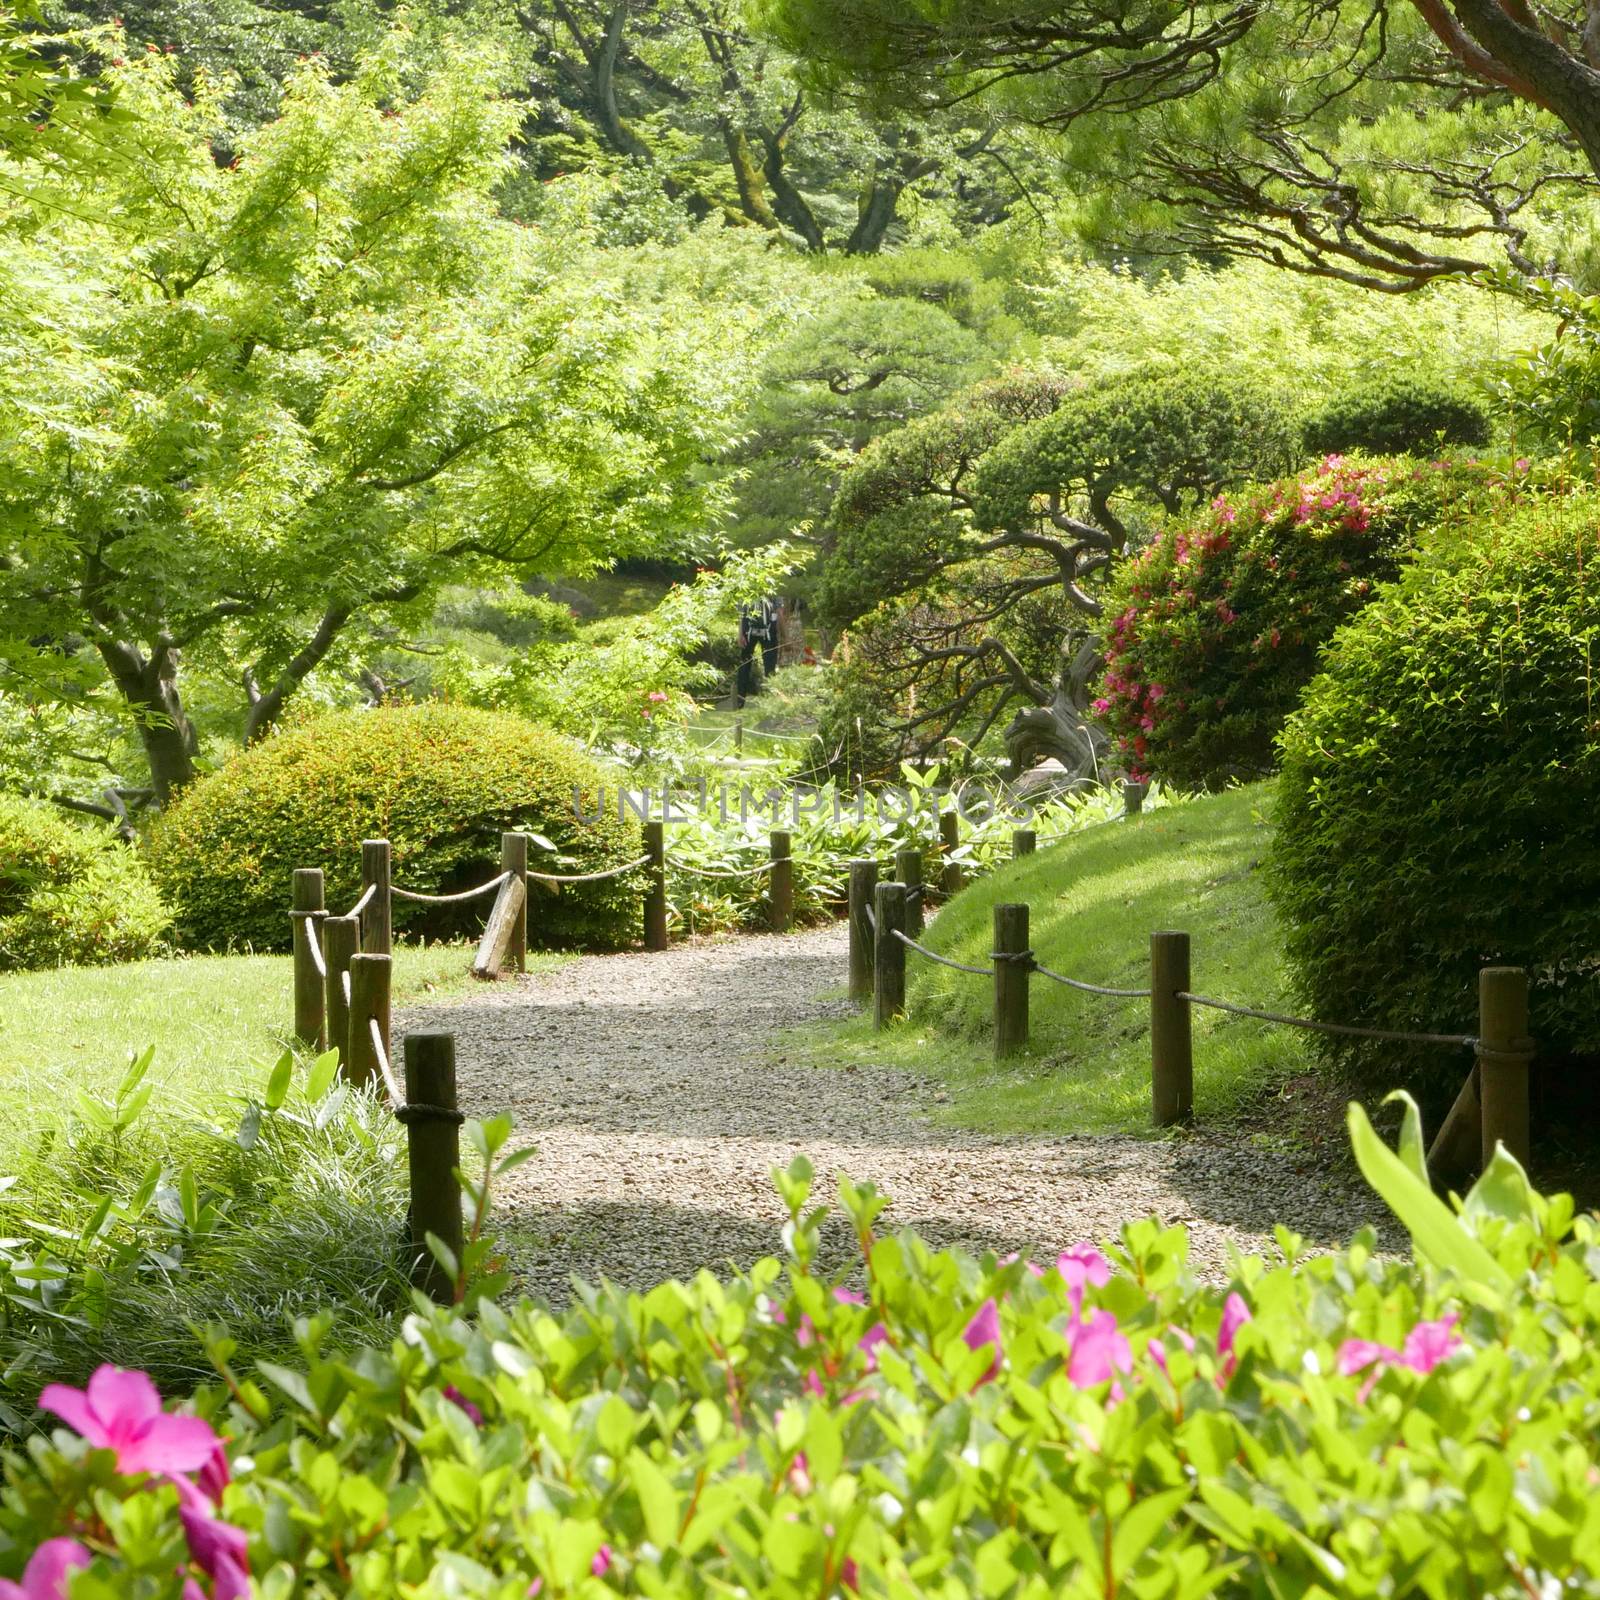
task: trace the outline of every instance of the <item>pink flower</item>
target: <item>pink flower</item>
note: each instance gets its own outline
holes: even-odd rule
[[[230,1468],[222,1440],[215,1441],[211,1455],[199,1470],[196,1481],[200,1491],[214,1507],[220,1502],[223,1492],[231,1480]]]
[[[1374,1341],[1357,1339],[1346,1340],[1339,1349],[1336,1366],[1340,1376],[1351,1376],[1371,1367],[1371,1374],[1358,1393],[1358,1402],[1364,1402],[1386,1368],[1400,1366],[1425,1376],[1465,1344],[1453,1330],[1459,1314],[1451,1313],[1446,1317],[1416,1324],[1407,1336],[1403,1350],[1398,1350]]]
[[[857,1562],[851,1556],[845,1556],[841,1565],[840,1579],[843,1586],[847,1589],[853,1591],[859,1591],[859,1570]]]
[[[866,1355],[868,1371],[877,1371],[876,1347],[888,1340],[889,1334],[885,1324],[880,1321],[872,1325],[858,1342],[858,1348]]]
[[[1170,1378],[1165,1348],[1160,1340],[1152,1338],[1147,1348],[1150,1355],[1162,1372]],[[1186,1352],[1192,1354],[1196,1347],[1196,1342],[1191,1334],[1175,1325],[1169,1325],[1168,1332],[1182,1345]]]
[[[1103,1287],[1110,1281],[1111,1271],[1109,1264],[1095,1246],[1084,1241],[1071,1246],[1057,1257],[1056,1268],[1066,1286],[1076,1316],[1081,1309],[1085,1286]]]
[[[1222,1369],[1219,1375],[1219,1386],[1231,1376],[1237,1365],[1237,1359],[1233,1352],[1234,1342],[1239,1329],[1252,1320],[1252,1314],[1247,1304],[1237,1292],[1231,1292],[1225,1303],[1217,1340],[1218,1353],[1223,1359]]]
[[[990,1366],[977,1381],[977,1386],[990,1381],[1000,1373],[1003,1358],[1001,1335],[997,1304],[991,1296],[979,1308],[962,1332],[963,1342],[974,1352],[991,1347],[994,1353]]]
[[[868,1304],[867,1297],[862,1293],[843,1287],[834,1287],[833,1296],[837,1303],[859,1306],[864,1306]]]
[[[186,1495],[180,1479],[180,1518],[193,1560],[213,1581],[212,1600],[248,1600],[250,1593],[246,1536],[242,1530],[210,1516],[191,1487]]]
[[[1113,1383],[1113,1397],[1121,1398],[1121,1389],[1115,1382],[1117,1373],[1127,1373],[1132,1368],[1132,1352],[1129,1342],[1119,1329],[1114,1314],[1106,1310],[1096,1310],[1089,1318],[1076,1320],[1069,1328],[1070,1343],[1067,1364],[1067,1377],[1076,1387],[1087,1388],[1108,1382]]]
[[[597,1578],[605,1576],[613,1563],[613,1553],[611,1547],[607,1544],[602,1544],[591,1561],[591,1574]]]
[[[669,697],[664,691],[656,690],[649,693],[647,697],[649,701],[657,703],[662,703],[667,701]]]
[[[804,1451],[797,1452],[790,1465],[788,1476],[789,1483],[797,1494],[806,1495],[812,1491],[813,1482],[809,1474],[808,1460]]]
[[[803,1381],[802,1386],[805,1392],[817,1398],[824,1398],[826,1392],[820,1377],[815,1370],[808,1370]]]
[[[484,1425],[484,1416],[480,1408],[470,1401],[452,1384],[442,1390],[443,1397],[455,1405],[467,1415],[474,1425],[480,1428]]]
[[[89,1550],[73,1539],[58,1536],[39,1545],[29,1560],[20,1582],[0,1578],[0,1600],[66,1600],[68,1574],[73,1570],[88,1566],[91,1559]]]
[[[200,1418],[164,1414],[157,1388],[146,1373],[102,1365],[91,1377],[85,1391],[58,1384],[48,1385],[40,1394],[39,1407],[55,1414],[94,1448],[114,1451],[118,1472],[129,1475],[145,1472],[175,1474],[205,1469],[219,1443],[212,1426]]]

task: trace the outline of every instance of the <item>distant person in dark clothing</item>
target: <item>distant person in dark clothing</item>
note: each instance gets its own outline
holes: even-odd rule
[[[761,650],[764,678],[776,670],[779,641],[779,602],[768,596],[754,605],[741,607],[738,638],[740,657],[737,679],[736,704],[741,707],[753,690],[754,659],[757,648]]]

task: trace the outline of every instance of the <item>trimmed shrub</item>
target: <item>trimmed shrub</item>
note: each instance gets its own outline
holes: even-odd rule
[[[138,959],[154,954],[171,919],[140,858],[101,829],[96,832],[75,822],[47,803],[0,795],[0,971],[78,964],[100,965]]]
[[[1392,373],[1344,392],[1307,417],[1303,425],[1303,442],[1308,453],[1365,452],[1378,455],[1429,454],[1444,446],[1484,446],[1490,439],[1490,416],[1484,404],[1462,386],[1440,379]]]
[[[1284,729],[1275,839],[1268,856],[1269,890],[1283,918],[1287,956],[1299,995],[1321,1018],[1394,1029],[1473,1032],[1477,970],[1490,963],[1524,966],[1533,974],[1532,1029],[1545,1056],[1595,1052],[1600,1039],[1600,720],[1596,655],[1600,616],[1594,557],[1600,540],[1600,494],[1532,501],[1430,544],[1397,581],[1335,638],[1299,712]],[[1459,1053],[1367,1047],[1332,1038],[1318,1043],[1386,1088],[1398,1081],[1453,1092],[1465,1068]]]
[[[277,949],[287,947],[292,873],[296,867],[321,866],[330,907],[342,911],[355,901],[360,889],[360,845],[365,837],[391,840],[395,882],[425,893],[443,893],[474,885],[499,871],[499,834],[519,829],[541,834],[557,847],[555,856],[535,848],[533,869],[575,874],[603,869],[640,854],[638,822],[617,820],[615,798],[600,821],[581,823],[574,811],[574,792],[580,793],[586,817],[594,815],[606,773],[578,745],[562,736],[513,715],[433,703],[336,712],[282,731],[186,790],[159,820],[151,839],[151,865],[175,909],[179,935],[192,947]],[[615,947],[631,941],[638,918],[640,878],[631,875],[549,894],[530,884],[529,940],[555,946]],[[396,931],[439,937],[481,929],[488,899],[457,907],[430,907],[395,899]]]
[[[1406,461],[1352,461],[1332,456],[1314,470],[1233,497],[1221,496],[1195,521],[1172,524],[1114,579],[1108,599],[1103,690],[1095,706],[1114,736],[1119,755],[1132,773],[1187,787],[1216,787],[1265,775],[1275,766],[1274,740],[1316,669],[1320,651],[1337,627],[1370,601],[1377,583],[1393,577],[1416,532],[1492,493],[1496,478],[1486,468],[1458,466],[1447,469]]]

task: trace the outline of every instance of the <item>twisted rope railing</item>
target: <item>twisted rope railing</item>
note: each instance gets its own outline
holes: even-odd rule
[[[1326,1034],[1369,1039],[1377,1041],[1471,1048],[1477,1047],[1480,1042],[1476,1036],[1391,1030],[1332,1023],[1271,1012],[1187,991],[1177,991],[1176,998],[1189,1003],[1232,1014]]]
[[[435,895],[404,889],[396,885],[391,885],[391,894],[409,901],[433,904],[445,904],[466,902],[498,890],[513,874],[505,870],[494,878],[474,888],[449,894]]]
[[[971,974],[990,977],[994,976],[994,969],[959,962],[941,955],[929,949],[900,929],[892,929],[893,936],[906,946],[941,966]]]
[[[359,916],[370,904],[378,889],[378,883],[369,883],[347,916]]]
[[[526,874],[528,878],[550,883],[574,883],[599,881],[623,875],[649,863],[652,858],[648,853],[625,864],[601,871],[583,874],[559,875],[537,872],[530,869]]]
[[[745,868],[726,870],[707,868],[674,861],[673,865],[676,871],[698,877],[718,879],[739,879],[770,871],[778,864],[776,860],[769,860]]]

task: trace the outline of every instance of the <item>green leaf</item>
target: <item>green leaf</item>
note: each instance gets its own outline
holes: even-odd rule
[[[308,1072],[304,1091],[306,1099],[313,1103],[319,1102],[328,1092],[337,1077],[340,1061],[340,1051],[336,1048],[319,1054],[311,1064]]]
[[[629,1453],[626,1466],[627,1474],[638,1497],[648,1536],[662,1551],[671,1548],[677,1538],[680,1516],[677,1497],[667,1477],[643,1452],[636,1449]]]
[[[278,1059],[269,1076],[263,1098],[264,1107],[270,1111],[276,1111],[285,1103],[292,1079],[294,1067],[294,1057],[287,1049]]]

